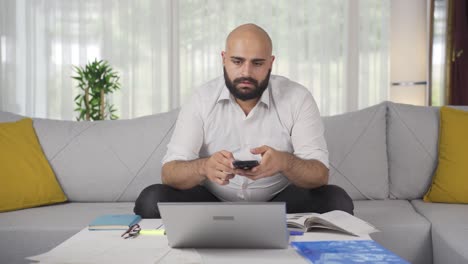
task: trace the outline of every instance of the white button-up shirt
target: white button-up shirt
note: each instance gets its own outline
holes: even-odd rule
[[[318,160],[328,167],[328,151],[324,136],[324,129],[319,111],[311,93],[303,86],[284,77],[271,75],[268,87],[256,105],[247,116],[237,103],[225,85],[224,76],[217,78],[203,85],[195,91],[187,104],[183,106],[179,114],[175,129],[168,147],[167,153],[163,159],[163,164],[175,160],[189,161],[200,158],[208,157],[218,151],[225,150],[232,152],[235,158],[240,160],[255,159],[261,161],[260,155],[252,155],[249,149],[266,145],[280,151],[289,152],[302,159],[314,159]],[[253,181],[245,177],[237,175],[226,185],[222,186],[209,180],[204,181],[204,186],[222,201],[268,201],[290,184],[286,177],[279,173],[273,176]]]

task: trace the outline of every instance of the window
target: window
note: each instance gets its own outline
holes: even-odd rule
[[[0,12],[0,109],[30,116],[73,120],[75,116],[73,99],[78,91],[72,78],[72,65],[83,65],[95,58],[107,60],[121,75],[122,89],[114,94],[112,99],[121,118],[129,118],[167,111],[185,103],[194,89],[203,83],[222,74],[221,55],[226,35],[238,25],[245,23],[255,23],[263,27],[270,35],[273,41],[273,52],[277,56],[271,73],[282,75],[302,84],[311,90],[323,115],[333,115],[370,106],[387,99],[389,84],[388,72],[390,1],[354,0],[328,0],[256,1],[182,0],[140,1],[122,0],[117,2],[108,0],[83,1],[35,0],[1,1]]]

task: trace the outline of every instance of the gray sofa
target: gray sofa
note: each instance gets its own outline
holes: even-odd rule
[[[330,154],[330,183],[339,185],[348,192],[355,202],[355,214],[376,226],[381,232],[373,234],[372,238],[397,254],[413,263],[468,263],[468,230],[466,226],[468,219],[468,205],[436,204],[426,203],[421,200],[431,182],[431,178],[437,164],[437,146],[439,109],[434,107],[421,107],[386,102],[358,111],[324,118],[326,136]],[[93,122],[80,122],[34,119],[34,126],[42,147],[68,199],[68,203],[0,213],[0,263],[27,263],[23,257],[46,252],[83,228],[96,216],[114,213],[132,213],[133,203],[142,189],[148,185],[160,182],[161,159],[165,152],[178,112],[174,111],[166,113],[128,120]],[[11,122],[23,117],[0,111],[0,122]]]

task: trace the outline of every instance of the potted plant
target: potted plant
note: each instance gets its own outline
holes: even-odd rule
[[[76,105],[75,111],[79,112],[77,119],[77,121],[84,120],[104,120],[109,117],[111,120],[118,119],[118,116],[115,114],[116,110],[113,105],[109,103],[107,96],[120,88],[119,77],[115,71],[110,66],[107,61],[94,59],[96,60],[87,64],[84,68],[82,67],[73,66],[77,76],[71,76],[78,81],[78,87],[81,93],[77,95],[74,100]]]

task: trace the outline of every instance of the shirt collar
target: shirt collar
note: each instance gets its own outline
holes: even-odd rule
[[[219,103],[221,101],[227,100],[231,100],[235,101],[233,96],[230,94],[229,89],[225,86],[227,85],[223,85],[223,87],[221,93],[218,98],[217,102]],[[270,94],[271,84],[269,83],[267,88],[263,93],[260,99],[260,102],[264,103],[267,107],[268,108],[269,108],[270,100]]]
[[[269,83],[266,89],[263,93],[260,99],[260,102],[263,102],[267,107],[268,108],[269,108],[270,102],[270,93],[271,87],[270,83]]]
[[[219,103],[221,101],[226,100],[230,100],[230,93],[228,89],[225,84],[224,84],[222,88],[222,90],[218,98],[217,102]]]

